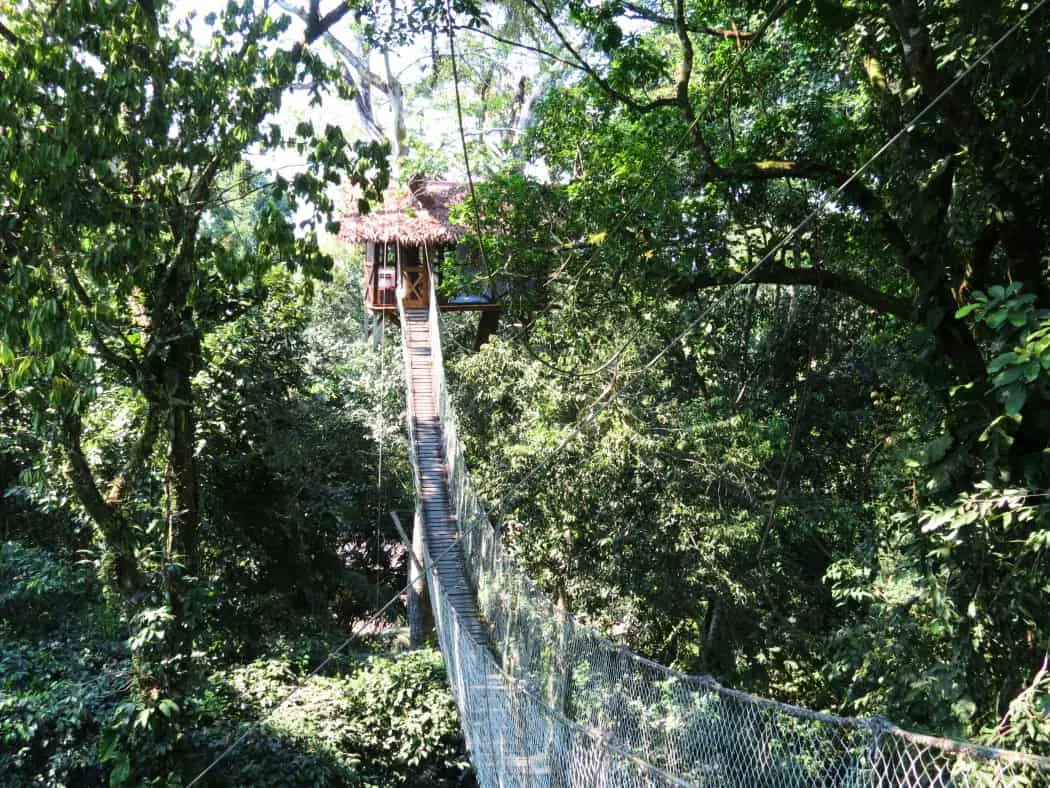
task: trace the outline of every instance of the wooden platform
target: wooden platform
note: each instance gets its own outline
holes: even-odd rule
[[[412,424],[419,468],[427,547],[442,587],[471,634],[481,643],[486,643],[485,630],[479,619],[474,599],[474,592],[469,582],[459,538],[459,528],[448,497],[442,435],[433,385],[433,364],[427,309],[405,309],[404,340],[407,346],[409,365],[407,372],[408,395],[411,399]]]

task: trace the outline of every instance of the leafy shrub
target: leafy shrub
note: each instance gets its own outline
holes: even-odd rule
[[[200,699],[200,718],[222,719],[269,716],[264,725],[257,725],[224,765],[214,785],[456,785],[466,767],[454,704],[444,685],[444,675],[439,653],[422,649],[393,658],[372,657],[352,676],[316,676],[309,678],[286,704],[278,705],[297,685],[293,670],[282,660],[262,660],[215,677],[215,689]],[[213,738],[200,743],[213,750],[218,742],[236,734],[211,729]]]
[[[0,785],[93,785],[102,783],[102,771],[95,753],[95,739],[127,688],[130,667],[126,648],[115,635],[94,586],[85,574],[61,563],[45,551],[9,541],[0,546]]]
[[[25,546],[18,542],[11,541],[0,544],[0,614],[6,621],[20,621],[45,615],[58,609],[63,610],[68,608],[71,598],[79,593],[78,584],[81,580],[77,573],[68,566],[53,559],[43,550]]]
[[[408,653],[396,659],[373,657],[367,667],[352,678],[349,687],[354,706],[349,728],[367,767],[367,774],[381,784],[408,783],[413,774],[429,776],[435,785],[453,777],[465,766],[460,755],[462,743],[455,706],[444,684],[445,680],[440,654],[435,651],[421,650]]]

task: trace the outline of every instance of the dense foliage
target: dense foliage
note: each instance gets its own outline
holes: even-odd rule
[[[486,177],[457,218],[480,231],[485,289],[496,286],[507,300],[502,332],[476,354],[468,315],[448,320],[450,372],[476,477],[517,557],[562,606],[654,659],[780,699],[1045,753],[1050,749],[1050,572],[1050,213],[1050,15],[1040,8],[979,0],[760,4],[747,0],[522,0],[484,8],[470,1],[288,6],[299,23],[246,0],[193,20],[163,1],[0,3],[0,697],[0,783],[184,784],[242,733],[248,734],[209,784],[445,784],[465,774],[453,711],[433,652],[388,656],[378,637],[307,677],[360,619],[403,584],[406,560],[385,513],[409,507],[398,343],[365,347],[355,260],[335,264],[318,239],[336,229],[335,187],[374,199],[389,182],[387,138],[408,167],[441,176],[462,144]],[[336,123],[277,122],[284,96],[297,89],[319,106],[336,94],[353,101],[373,142],[357,142]],[[417,79],[391,66],[390,54],[421,31],[430,33],[431,69]],[[452,117],[444,143],[410,136],[403,100],[424,108],[418,128]],[[266,163],[292,151],[302,160],[294,177]],[[370,85],[390,101],[391,123],[384,131]]]
[[[312,293],[286,274],[272,271],[264,294],[226,327],[215,364],[208,367],[201,423],[202,562],[207,569],[193,604],[194,657],[181,692],[162,691],[152,682],[153,671],[167,664],[166,631],[173,619],[167,607],[145,604],[134,612],[105,595],[105,576],[92,549],[76,551],[84,519],[62,478],[60,461],[5,449],[4,539],[0,556],[0,783],[94,785],[184,784],[245,731],[248,738],[207,778],[210,785],[339,785],[456,784],[465,770],[458,722],[437,653],[427,650],[385,657],[388,640],[359,639],[315,677],[305,675],[345,640],[346,630],[405,579],[403,553],[391,549],[385,528],[376,534],[376,505],[407,506],[400,478],[406,474],[403,441],[395,434],[401,409],[397,345],[385,349],[382,360],[362,340],[359,290],[341,266],[330,284]],[[376,490],[377,439],[383,434],[390,487]],[[100,456],[119,451],[119,435],[105,435],[89,445]],[[15,433],[19,421],[5,411],[4,437],[16,445],[30,433]],[[115,396],[105,418],[120,426],[127,404]],[[293,702],[278,706],[295,690]]]
[[[477,355],[460,357],[454,370],[467,441],[487,495],[506,516],[504,527],[528,570],[570,609],[654,658],[772,696],[851,714],[883,714],[909,726],[1047,751],[1048,699],[1043,666],[1050,643],[1050,578],[1045,563],[1048,528],[1050,246],[1047,241],[1048,15],[998,3],[775,4],[692,2],[525,3],[514,6],[531,20],[518,42],[548,53],[562,80],[542,97],[515,167],[493,172],[478,194],[490,275],[511,283],[511,329]],[[554,186],[525,177],[522,164],[543,162]],[[1016,24],[1006,45],[981,61],[985,51]],[[581,433],[554,455],[577,424]],[[846,177],[877,155],[860,177]]]
[[[396,609],[315,676],[306,675],[347,639],[348,630],[405,582],[404,553],[385,513],[408,506],[398,346],[371,350],[363,339],[358,258],[335,264],[319,238],[336,230],[334,187],[351,184],[363,200],[376,197],[388,178],[384,144],[348,142],[340,126],[299,121],[291,131],[276,116],[287,91],[306,84],[313,97],[349,90],[310,47],[350,10],[340,5],[299,33],[252,2],[231,3],[203,19],[183,18],[167,3],[115,2],[0,4],[0,363],[0,784],[130,785],[187,783],[244,731],[249,734],[205,784],[382,785],[459,780],[465,770],[454,710],[433,652],[371,659],[396,645]],[[281,151],[298,153],[304,162],[293,178],[269,164]]]
[[[215,667],[185,701],[191,713],[181,715],[170,699],[160,703],[152,713],[125,698],[132,671],[131,654],[118,635],[128,633],[108,614],[97,584],[84,569],[70,569],[52,553],[6,541],[0,548],[0,573],[6,590],[0,604],[5,623],[0,629],[0,777],[6,785],[142,785],[153,779],[181,786],[217,756],[227,741],[247,730],[245,742],[211,777],[207,785],[341,785],[455,784],[463,768],[457,721],[437,653],[425,649],[394,658],[375,659],[356,651],[326,674],[303,680],[310,649],[328,650],[338,633],[286,624],[261,638],[267,655],[238,666]],[[277,703],[298,687],[295,702],[271,714]],[[270,606],[269,612],[301,617],[301,612]]]

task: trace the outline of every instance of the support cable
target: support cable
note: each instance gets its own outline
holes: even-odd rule
[[[453,19],[453,9],[451,0],[446,0],[447,28],[448,33],[458,126],[465,169],[473,210],[473,215],[475,230],[482,259],[482,263],[487,275],[490,275],[482,235],[482,223],[471,169],[464,124],[460,88]]]

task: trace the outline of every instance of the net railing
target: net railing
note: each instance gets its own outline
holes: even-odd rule
[[[469,634],[434,571],[427,575],[438,634],[473,762],[482,785],[617,786],[668,785],[751,786],[1050,786],[1050,759],[911,733],[879,718],[848,718],[809,710],[723,687],[709,676],[689,676],[646,659],[600,635],[557,607],[501,548],[499,537],[471,482],[445,378],[439,317],[433,292],[429,320],[434,394],[442,432],[449,498],[456,517],[467,570],[489,641],[483,644]]]
[[[564,788],[572,786],[687,786],[691,784],[663,771],[615,743],[601,731],[578,724],[545,702],[529,685],[506,672],[488,645],[477,638],[451,599],[436,565],[442,556],[433,554],[428,540],[423,540],[428,589],[440,646],[445,659],[449,683],[458,708],[472,763],[481,786],[546,786]],[[423,522],[422,476],[419,467],[415,429],[409,429],[411,465],[416,492],[416,522]],[[442,370],[440,344],[431,344],[437,370]],[[410,426],[418,424],[412,396],[408,400]],[[403,348],[406,369],[410,369],[410,350],[406,342]],[[398,300],[402,326],[407,325],[405,310]],[[429,326],[432,337],[437,328],[433,320]]]

